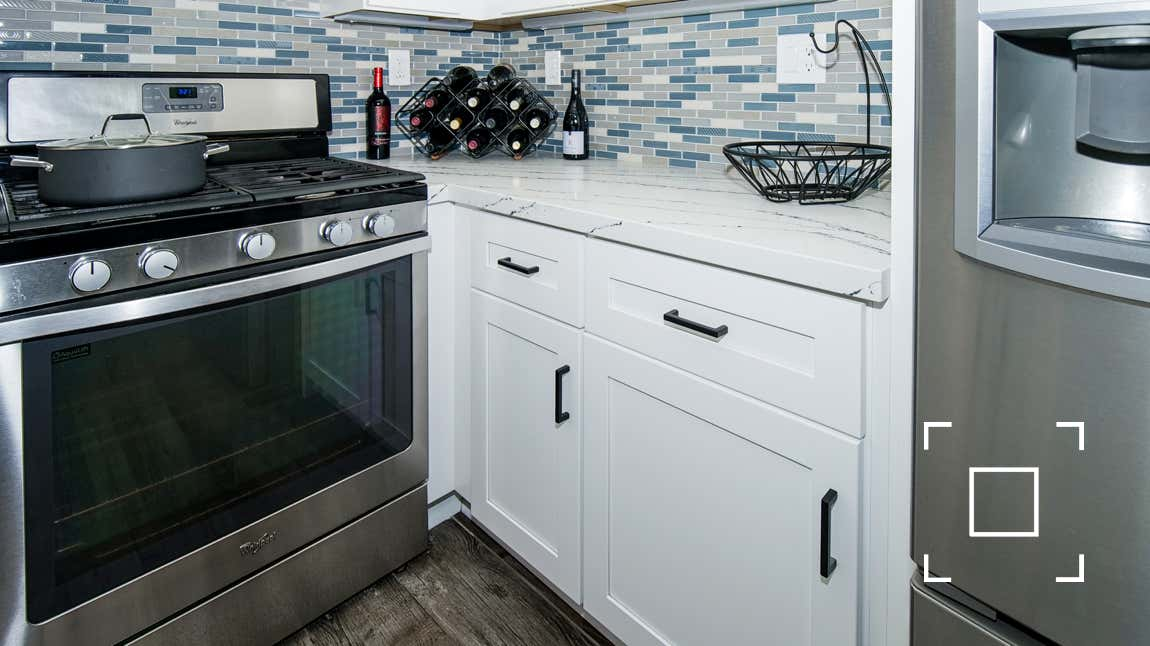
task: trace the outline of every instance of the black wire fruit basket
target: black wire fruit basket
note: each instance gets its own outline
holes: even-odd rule
[[[817,50],[824,54],[835,52],[840,46],[839,26],[844,25],[851,30],[862,66],[867,89],[866,114],[866,143],[822,141],[760,141],[729,144],[723,148],[723,153],[740,174],[750,182],[757,191],[769,200],[782,203],[798,200],[800,204],[817,204],[840,203],[855,199],[878,182],[891,168],[891,147],[872,143],[872,102],[870,65],[875,69],[889,113],[892,108],[889,86],[885,75],[868,41],[853,24],[844,19],[835,23],[834,42],[826,51],[819,46],[814,34],[810,34]]]
[[[552,104],[528,81],[511,75],[493,73],[481,78],[470,68],[461,66],[451,71],[447,79],[431,78],[396,112],[396,124],[418,152],[436,161],[456,150],[477,160],[497,151],[520,160],[533,153],[548,140],[556,128],[558,113]],[[473,78],[458,83],[459,77],[468,78],[458,70],[463,70]]]

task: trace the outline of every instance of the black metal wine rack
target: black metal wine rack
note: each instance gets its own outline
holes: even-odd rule
[[[559,115],[554,106],[527,80],[518,77],[500,84],[482,76],[456,91],[440,78],[431,78],[396,113],[396,124],[420,153],[434,160],[457,150],[470,157],[479,159],[497,150],[518,160],[533,153],[554,133]],[[475,150],[468,149],[468,137],[474,130],[488,128],[483,119],[486,114],[495,104],[511,112],[514,118],[498,130],[492,129],[493,137],[487,145]],[[412,114],[424,107],[428,96],[438,90],[451,99],[434,110],[432,124],[414,128],[410,122]],[[468,92],[482,85],[492,93],[488,104],[474,110],[467,105],[464,99]],[[541,107],[549,117],[548,126],[533,130],[523,119],[524,115],[534,111]],[[527,145],[520,151],[514,151],[506,138],[519,126],[530,135]],[[458,130],[452,130],[447,123],[449,115],[460,109],[466,111],[472,118],[467,126]],[[526,99],[521,110],[511,110],[506,98],[520,89]],[[437,130],[441,138],[449,132],[455,142],[448,146],[437,145],[431,134]]]

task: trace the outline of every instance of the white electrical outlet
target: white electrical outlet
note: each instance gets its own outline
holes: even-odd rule
[[[561,51],[557,50],[547,50],[545,54],[545,83],[548,85],[560,85],[563,83],[561,67],[562,67],[562,60]]]
[[[405,86],[410,85],[412,81],[411,72],[411,54],[410,50],[404,49],[388,49],[388,69],[389,85],[394,86]]]
[[[809,34],[789,34],[779,36],[777,50],[777,83],[782,84],[814,84],[826,82],[826,56],[816,50]]]

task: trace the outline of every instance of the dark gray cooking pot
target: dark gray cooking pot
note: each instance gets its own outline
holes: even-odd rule
[[[91,206],[155,200],[189,194],[201,189],[206,181],[206,161],[209,156],[230,150],[227,145],[206,145],[206,137],[198,135],[153,134],[143,114],[118,114],[108,117],[100,134],[89,138],[67,140],[38,144],[38,157],[12,156],[10,165],[39,168],[39,198],[47,203],[81,206]],[[143,120],[148,134],[136,136],[109,136],[105,134],[111,120]]]

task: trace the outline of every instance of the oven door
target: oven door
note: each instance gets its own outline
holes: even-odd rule
[[[426,236],[320,262],[193,289],[0,323],[0,443],[0,569],[8,580],[0,590],[2,643],[103,644],[124,640],[416,487],[426,481]]]

